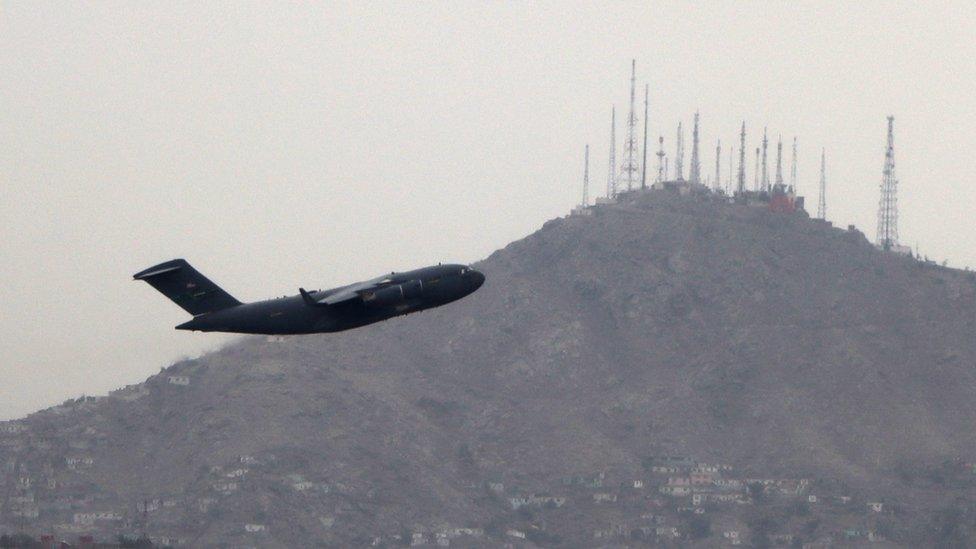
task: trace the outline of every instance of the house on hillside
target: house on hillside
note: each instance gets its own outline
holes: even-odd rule
[[[30,519],[35,519],[39,517],[39,508],[35,505],[24,505],[26,506],[13,507],[10,511],[13,516],[21,518]]]
[[[150,541],[157,545],[165,547],[173,547],[186,546],[188,542],[187,538],[169,535],[165,535],[161,536],[150,536]]]
[[[651,471],[654,473],[663,474],[675,474],[680,472],[680,468],[673,466],[656,465],[651,467]]]
[[[692,474],[709,474],[716,475],[719,471],[719,467],[702,463],[700,463],[689,472]]]
[[[664,526],[655,528],[655,533],[657,537],[666,538],[676,538],[680,537],[680,533],[676,527],[668,527]]]
[[[610,493],[593,493],[593,499],[595,503],[608,503],[617,501],[617,495]]]
[[[181,386],[186,386],[190,385],[190,378],[186,376],[178,376],[174,375],[168,377],[168,383],[171,384]]]
[[[686,486],[664,485],[659,488],[659,492],[666,495],[677,496],[686,496],[691,494],[692,490],[690,486]]]
[[[18,434],[23,432],[27,430],[26,426],[20,423],[16,422],[4,422],[0,424],[0,433],[5,434]]]
[[[200,499],[196,501],[196,506],[200,513],[205,513],[209,510],[211,506],[217,502],[217,499],[212,497],[205,497]]]
[[[517,510],[522,507],[529,505],[529,496],[515,496],[509,498],[509,503],[513,510]]]
[[[213,482],[212,486],[214,490],[223,494],[228,494],[234,492],[239,488],[237,482],[229,481],[218,481],[214,483]]]
[[[569,485],[578,485],[589,488],[599,488],[603,487],[605,479],[605,472],[601,472],[591,477],[578,476],[572,477],[567,477],[563,479],[563,483]]]
[[[123,518],[121,513],[110,511],[98,511],[96,512],[78,512],[73,514],[73,523],[77,525],[92,525],[97,521],[119,521]]]
[[[86,456],[81,457],[69,457],[65,458],[67,466],[70,470],[76,470],[89,467],[93,465],[93,458]]]
[[[628,535],[629,531],[625,524],[619,523],[609,525],[607,528],[593,530],[595,531],[593,535],[594,539],[605,539],[621,537]]]
[[[162,503],[160,499],[153,499],[151,500],[145,500],[137,504],[137,508],[138,512],[143,513],[151,513],[157,511],[162,507]]]
[[[690,484],[694,486],[712,485],[714,481],[714,474],[709,472],[692,472],[689,477]]]
[[[736,530],[723,531],[723,538],[729,541],[731,545],[741,545],[741,541],[740,532]]]
[[[737,491],[742,490],[744,486],[742,481],[737,479],[715,479],[712,484],[717,488],[724,491]]]

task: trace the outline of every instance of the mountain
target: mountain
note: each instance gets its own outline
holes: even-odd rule
[[[973,544],[976,453],[976,341],[976,275],[878,251],[856,229],[841,230],[801,213],[786,214],[706,196],[646,191],[547,224],[475,265],[488,276],[482,290],[452,305],[346,333],[284,338],[244,338],[215,353],[174,364],[144,382],[98,398],[86,397],[0,425],[0,532],[53,533],[62,539],[89,533],[100,539],[147,534],[160,545],[288,547],[420,544],[477,547],[700,545],[791,543],[860,543],[872,539],[896,546]]]

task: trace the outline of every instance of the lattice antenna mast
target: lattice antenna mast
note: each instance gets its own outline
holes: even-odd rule
[[[648,118],[648,106],[649,86],[647,83],[645,86],[644,113],[643,151],[641,166],[641,188],[646,190],[646,179],[647,157],[647,140]]]
[[[693,134],[693,139],[691,157],[691,161],[689,181],[694,184],[699,184],[701,179],[700,169],[699,148],[699,113],[696,111],[694,115]]]
[[[877,244],[885,250],[889,250],[898,244],[897,185],[898,181],[895,172],[893,124],[894,116],[888,116],[887,146],[881,188],[881,195],[879,205],[878,221]]]
[[[768,162],[767,151],[768,147],[767,128],[764,127],[762,146],[762,180],[761,178],[762,191],[769,191]]]
[[[616,170],[615,159],[615,107],[612,107],[611,128],[609,152],[609,161],[607,185],[607,197],[612,200],[617,194],[615,174]]]
[[[713,188],[717,191],[721,188],[720,170],[721,164],[721,142],[722,141],[718,140],[716,150],[715,175],[715,180]]]
[[[636,132],[637,118],[635,111],[635,61],[632,59],[632,74],[630,90],[630,102],[624,153],[624,159],[620,169],[621,178],[626,182],[628,192],[632,190],[638,178],[640,171],[637,160],[638,149]]]
[[[656,155],[658,158],[658,172],[656,181],[660,183],[664,181],[665,177],[664,169],[665,171],[664,160],[665,154],[663,146],[663,136],[659,136],[659,149]]]
[[[778,187],[783,185],[782,162],[782,140],[780,135],[777,147],[776,170],[776,174],[775,185]]]
[[[826,179],[825,156],[825,149],[822,149],[821,165],[820,170],[820,184],[817,217],[821,219],[825,219],[826,211]]]
[[[737,192],[745,192],[745,135],[746,137],[745,128],[745,124],[743,120],[740,136],[740,146],[739,167],[737,177]]]
[[[797,139],[795,136],[794,138],[792,150],[791,166],[790,183],[790,190],[796,193],[797,187]]]
[[[683,135],[682,124],[680,121],[677,128],[675,163],[675,181],[684,181],[683,166],[683,156],[684,152],[683,147]]]
[[[588,143],[585,147],[584,166],[583,192],[582,201],[582,207],[586,208],[589,204],[589,146]]]
[[[755,153],[756,151],[756,158],[754,172],[754,191],[758,192],[760,189],[760,181],[759,177],[760,171],[759,172],[760,156],[760,147],[757,147]]]

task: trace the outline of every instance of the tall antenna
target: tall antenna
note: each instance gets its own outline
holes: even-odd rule
[[[775,185],[778,187],[783,185],[782,162],[782,140],[780,135],[777,146],[776,173]]]
[[[740,136],[740,147],[739,168],[737,176],[737,192],[744,192],[745,188],[745,123],[743,120]]]
[[[898,244],[897,186],[898,182],[895,173],[893,125],[894,116],[888,116],[887,145],[879,205],[878,220],[877,245],[887,251]]]
[[[700,174],[699,147],[699,113],[696,111],[694,115],[693,136],[689,181],[694,184],[699,184],[701,179]]]
[[[647,139],[648,117],[648,104],[649,86],[647,83],[645,86],[644,115],[643,151],[643,156],[641,166],[641,188],[646,190],[646,179],[647,157]]]
[[[826,198],[825,194],[826,190],[826,180],[825,157],[825,149],[822,149],[820,176],[820,184],[817,217],[821,219],[825,219],[826,209]]]
[[[767,132],[767,128],[764,127],[762,145],[762,180],[761,178],[762,191],[769,191],[769,184],[767,154],[768,143]]]
[[[585,147],[584,168],[583,193],[582,202],[581,206],[585,208],[589,205],[589,146],[588,143]]]
[[[797,188],[797,139],[798,138],[794,137],[792,151],[791,168],[790,183],[790,187],[791,191],[796,192]]]
[[[664,161],[665,153],[663,147],[663,136],[659,136],[659,149],[656,155],[658,158],[658,173],[656,181],[660,183],[664,181],[665,177],[665,168]]]
[[[720,138],[717,143],[716,152],[715,175],[715,180],[713,188],[717,191],[721,188],[720,170],[721,164],[720,165],[721,157],[721,143]]]
[[[729,175],[727,181],[726,189],[728,194],[731,195],[733,186],[733,177],[734,165],[735,147],[733,144],[730,148],[729,161]]]
[[[675,164],[675,181],[684,181],[683,168],[683,156],[684,152],[683,147],[683,134],[681,121],[679,123],[677,129]]]
[[[611,129],[609,153],[609,164],[607,184],[607,198],[612,199],[616,197],[617,192],[616,187],[615,170],[615,107],[612,107]]]
[[[623,180],[626,181],[628,191],[632,191],[635,182],[640,171],[637,161],[637,138],[636,131],[637,117],[634,109],[635,103],[635,60],[632,60],[632,73],[630,91],[630,103],[628,120],[627,125],[627,136],[625,141],[624,158],[623,162],[620,168],[620,174]]]
[[[756,147],[756,159],[754,173],[754,191],[760,191],[760,181],[759,177],[760,171],[760,147]]]

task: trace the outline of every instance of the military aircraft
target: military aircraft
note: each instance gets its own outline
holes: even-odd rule
[[[175,327],[180,330],[279,335],[304,334],[342,331],[446,304],[471,294],[485,282],[485,275],[466,265],[438,265],[400,273],[395,272],[366,281],[324,291],[307,291],[300,287],[298,295],[243,304],[201,274],[183,259],[174,259],[149,268],[133,275],[135,280],[144,280],[193,316],[192,320]]]

